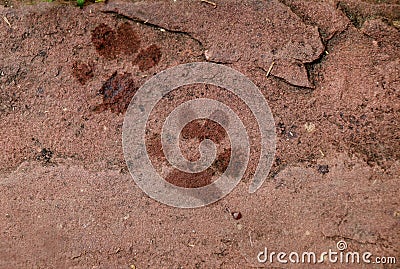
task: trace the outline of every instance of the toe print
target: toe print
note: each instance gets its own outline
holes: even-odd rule
[[[141,71],[145,71],[155,66],[159,63],[160,60],[162,55],[161,50],[158,46],[154,45],[152,45],[147,48],[143,50],[141,50],[134,61],[134,63],[138,65],[138,66]]]

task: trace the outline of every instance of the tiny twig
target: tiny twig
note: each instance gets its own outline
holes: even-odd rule
[[[3,19],[7,24],[11,29],[12,27],[8,19],[4,16],[3,15]]]
[[[269,76],[271,71],[272,71],[273,65],[274,67],[275,62],[272,62],[272,63],[269,68],[267,72],[266,77],[268,77]]]
[[[207,0],[202,0],[200,1],[211,5],[214,6],[215,9],[217,7],[217,4],[214,2]]]

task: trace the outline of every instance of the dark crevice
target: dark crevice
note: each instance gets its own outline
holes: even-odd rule
[[[319,28],[318,27],[319,37],[320,38],[322,45],[323,43],[323,49],[322,53],[318,56],[318,58],[310,62],[307,62],[303,63],[306,69],[307,73],[308,80],[315,88],[317,81],[316,76],[320,75],[316,72],[316,67],[320,65],[324,60],[325,56],[327,55],[326,52],[327,45],[329,41],[324,41],[322,37],[321,36],[321,32]]]
[[[227,62],[221,61],[209,60],[205,60],[210,63],[221,64],[233,64],[233,62]]]
[[[338,31],[333,34],[330,38],[325,40],[321,38],[322,34],[321,30],[318,28],[319,33],[321,41],[324,47],[324,49],[317,59],[313,60],[314,61],[304,63],[305,69],[306,67],[308,79],[313,86],[317,86],[315,85],[319,82],[318,81],[317,77],[322,75],[318,73],[316,69],[324,62],[326,58],[329,54],[328,49],[330,46],[331,42],[335,40],[340,35],[348,30],[348,25],[346,28],[341,31]]]
[[[272,78],[279,82],[289,85],[296,88],[297,89],[303,90],[310,91],[314,90],[314,86],[309,87],[305,86],[300,86],[292,83],[283,78],[269,74],[268,78]],[[261,67],[258,68],[261,68],[264,72],[268,72],[266,70]]]
[[[353,25],[357,28],[361,28],[365,20],[365,18],[360,14],[356,11],[352,10],[346,3],[342,2],[338,2],[337,6],[339,10],[343,12],[349,19]]]
[[[206,59],[207,62],[218,64],[225,64],[227,65],[236,63],[240,61],[240,57],[239,59],[229,62],[230,61],[221,61],[213,60],[209,59],[209,60]]]
[[[320,74],[316,73],[316,68],[321,66],[325,60],[333,46],[335,46],[331,44],[336,40],[349,29],[350,24],[348,24],[346,28],[341,31],[335,32],[332,36],[332,37],[327,40],[323,43],[324,47],[324,51],[318,58],[311,62],[305,63],[304,64],[306,68],[308,77],[310,82],[311,82],[315,87],[318,82],[317,78]]]
[[[308,79],[311,84],[315,87],[317,85],[318,81],[318,76],[320,76],[319,72],[317,70],[318,67],[324,62],[325,58],[327,55],[325,51],[318,57],[318,58],[313,61],[308,63],[304,63],[305,69],[306,67],[307,75]]]
[[[347,31],[350,28],[348,27],[352,24],[347,24],[345,28],[340,31],[335,31],[330,38],[326,39],[323,43],[326,49],[329,48],[330,42],[334,40],[343,33]]]
[[[273,75],[274,74],[269,73],[268,76],[268,78],[271,78],[277,81],[278,82],[286,84],[297,89],[303,90],[310,91],[314,90],[315,87],[313,85],[310,87],[304,86],[300,86],[296,84],[294,84],[281,77]],[[256,66],[256,69],[262,70],[265,73],[269,72],[261,66]]]

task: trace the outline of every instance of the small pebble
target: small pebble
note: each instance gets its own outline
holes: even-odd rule
[[[318,165],[318,172],[324,175],[325,174],[329,172],[329,166],[327,165]]]
[[[308,133],[314,132],[316,127],[314,123],[310,123],[309,122],[305,123],[304,127]]]
[[[239,212],[233,212],[231,213],[234,219],[237,220],[241,219],[242,218],[242,214]]]

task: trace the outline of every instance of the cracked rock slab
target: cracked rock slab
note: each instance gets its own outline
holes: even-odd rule
[[[144,2],[129,3],[125,2],[112,2],[105,6],[103,11],[114,13],[127,17],[133,20],[171,31],[185,33],[197,40],[203,45],[205,56],[208,61],[222,63],[242,62],[254,67],[259,67],[267,71],[272,62],[276,63],[270,75],[278,77],[293,85],[303,87],[313,87],[308,78],[304,64],[316,61],[325,49],[316,26],[307,25],[286,6],[278,1],[229,1],[225,0],[218,2],[216,9],[200,1],[180,1],[173,4],[166,1]]]
[[[287,0],[281,0],[286,5],[303,20],[304,23],[317,26],[319,28],[323,41],[325,42],[329,41],[332,37],[341,32],[345,30],[350,22],[348,18],[341,11],[333,1],[329,2],[315,1]]]

